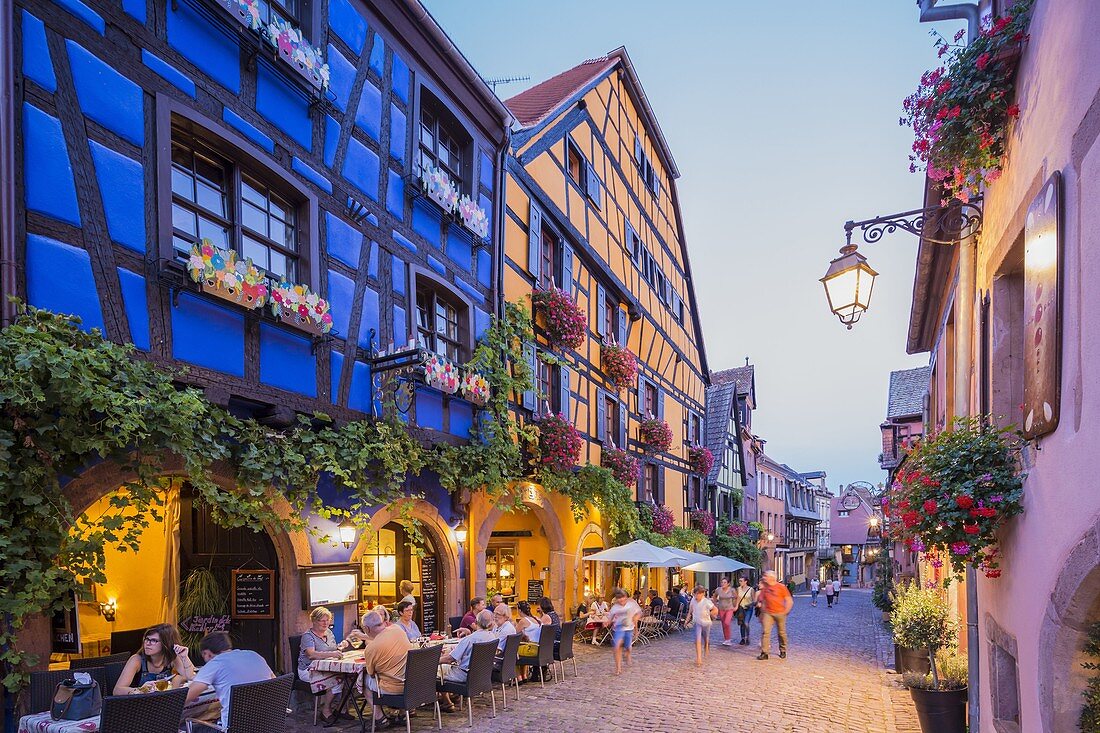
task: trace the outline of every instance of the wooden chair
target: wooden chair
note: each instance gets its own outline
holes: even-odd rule
[[[80,670],[92,667],[105,667],[109,664],[116,663],[126,663],[133,652],[122,652],[105,656],[89,658],[74,658],[70,660],[70,670]]]
[[[411,733],[411,724],[409,712],[423,705],[434,704],[438,727],[442,731],[441,713],[436,693],[436,684],[439,661],[442,653],[442,645],[438,645],[419,649],[410,650],[407,657],[404,687],[401,693],[371,692],[370,703],[389,707],[405,711],[406,727],[407,733]],[[372,709],[371,714],[371,733],[375,732],[375,721]],[[381,689],[376,677],[375,686]]]
[[[181,688],[167,691],[135,695],[109,696],[104,698],[99,729],[100,733],[178,733],[188,689]]]
[[[573,651],[574,635],[576,622],[571,621],[562,624],[562,631],[560,640],[555,645],[553,656],[554,662],[561,667],[561,677],[564,682],[565,676],[564,661],[571,660],[574,667],[575,676],[578,676],[575,656]]]
[[[313,722],[314,726],[317,725],[319,710],[319,699],[324,693],[314,693],[310,684],[302,680],[298,675],[297,666],[301,651],[301,641],[302,635],[295,635],[288,638],[291,653],[290,668],[289,673],[293,674],[293,679],[292,692],[297,691],[313,696],[314,701]]]
[[[517,700],[520,700],[518,673],[517,675],[518,649],[525,636],[521,633],[507,636],[505,646],[501,657],[497,659],[492,674],[492,681],[502,685],[503,707],[507,711],[507,695],[506,691],[509,684],[514,684]]]
[[[62,681],[73,678],[73,670],[58,670],[56,671],[41,671],[31,672],[30,679],[30,698],[28,712],[30,714],[45,712],[50,710],[57,685]],[[104,697],[112,693],[106,687],[105,668],[99,667],[80,669],[79,672],[88,673],[97,682]]]
[[[466,680],[462,682],[444,679],[438,683],[438,691],[460,695],[466,698],[469,724],[472,728],[472,697],[489,692],[492,699],[493,717],[496,718],[495,692],[492,685],[495,655],[499,644],[496,640],[473,644]]]
[[[281,733],[285,732],[287,709],[295,675],[287,674],[272,679],[232,686],[230,692],[228,722],[225,731],[216,725],[198,721],[188,721],[188,733]]]
[[[540,685],[545,688],[544,667],[553,665],[555,640],[553,633],[549,633],[553,628],[549,626],[543,626],[540,635],[537,654],[532,656],[519,655],[518,663],[527,666],[537,666],[539,670]],[[554,667],[555,672],[556,676],[556,667]]]

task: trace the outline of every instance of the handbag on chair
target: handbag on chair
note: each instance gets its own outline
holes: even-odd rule
[[[67,679],[57,684],[51,703],[50,713],[53,720],[62,720],[75,721],[93,717],[102,714],[102,694],[97,682],[88,675],[84,674],[78,674],[79,679]]]

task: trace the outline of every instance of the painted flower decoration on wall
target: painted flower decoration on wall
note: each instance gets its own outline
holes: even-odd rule
[[[462,392],[464,397],[471,402],[480,406],[484,406],[488,402],[490,394],[490,389],[489,384],[486,378],[477,372],[470,371],[465,373],[462,379],[461,386]]]
[[[224,5],[243,25],[256,32],[266,42],[276,49],[284,59],[315,86],[325,90],[329,85],[329,66],[324,60],[322,52],[307,41],[299,29],[273,11],[268,11],[270,19],[266,26],[262,20],[260,0],[221,0]]]
[[[454,394],[458,391],[460,384],[460,373],[458,368],[450,361],[444,357],[433,353],[428,356],[424,363],[425,380],[428,385],[442,391],[447,394]]]
[[[489,232],[489,221],[487,213],[469,195],[461,193],[446,171],[423,160],[420,165],[419,178],[422,190],[447,213],[455,217],[478,238],[485,239]]]
[[[472,199],[467,195],[463,195],[458,203],[457,210],[460,219],[465,227],[478,237],[483,239],[487,237],[489,232],[489,222],[487,213]]]
[[[312,333],[327,333],[332,329],[333,320],[329,310],[329,303],[303,284],[291,284],[283,280],[272,289],[271,299],[272,313],[279,318]]]

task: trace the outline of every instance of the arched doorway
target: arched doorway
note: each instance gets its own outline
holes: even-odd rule
[[[592,593],[604,599],[608,598],[611,592],[611,564],[586,561],[586,557],[607,548],[602,527],[593,522],[589,522],[580,534],[574,560],[574,585],[580,597],[573,599],[576,601]]]

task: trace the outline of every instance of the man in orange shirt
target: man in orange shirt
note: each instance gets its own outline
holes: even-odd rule
[[[757,596],[757,608],[762,624],[761,652],[757,659],[764,660],[769,658],[772,625],[778,628],[780,658],[786,658],[788,639],[786,629],[787,616],[793,607],[794,601],[787,587],[779,583],[775,571],[768,571],[763,574],[763,585]]]

